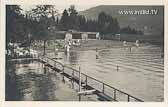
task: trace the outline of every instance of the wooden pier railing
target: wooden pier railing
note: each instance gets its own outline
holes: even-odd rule
[[[138,102],[142,102],[144,101],[131,95],[113,87],[101,81],[94,78],[83,73],[81,73],[81,85],[84,90],[97,90],[93,93],[96,94],[98,97],[99,95],[100,100],[105,101],[126,101],[128,102],[133,101]],[[63,81],[65,77],[72,81],[72,86],[74,89],[75,85],[79,87],[79,70],[77,70],[69,66],[63,64],[49,57],[45,56],[40,56],[38,60],[45,64],[45,66],[47,66],[56,71],[61,73],[63,76]]]

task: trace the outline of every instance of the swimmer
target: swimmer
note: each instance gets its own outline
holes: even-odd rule
[[[96,47],[96,59],[98,59],[98,49]]]

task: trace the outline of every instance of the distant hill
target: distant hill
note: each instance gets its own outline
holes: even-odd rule
[[[164,19],[164,15],[163,6],[123,6],[103,5],[99,5],[101,6],[93,7],[84,11],[80,11],[79,13],[80,15],[84,15],[87,19],[96,19],[98,18],[98,14],[103,11],[107,14],[112,15],[110,16],[115,17],[117,18],[119,23],[121,27],[129,26],[137,29],[142,30],[147,33],[151,33],[153,35],[160,35],[163,31]],[[119,14],[119,11],[123,11],[124,10],[132,10],[130,11],[139,10],[157,10],[157,14],[155,15],[131,15]]]

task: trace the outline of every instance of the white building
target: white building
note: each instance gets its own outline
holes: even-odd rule
[[[58,36],[63,39],[68,40],[78,39],[87,40],[93,40],[100,39],[100,35],[99,32],[85,32],[71,31],[57,31],[56,33],[56,37],[58,37]]]

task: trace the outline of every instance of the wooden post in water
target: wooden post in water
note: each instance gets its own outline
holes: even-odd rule
[[[119,66],[117,64],[117,73],[119,70]]]
[[[64,64],[63,67],[62,71],[63,73],[62,74],[63,78],[63,82],[65,82],[64,75]]]
[[[54,60],[54,66],[56,69],[56,62]]]

